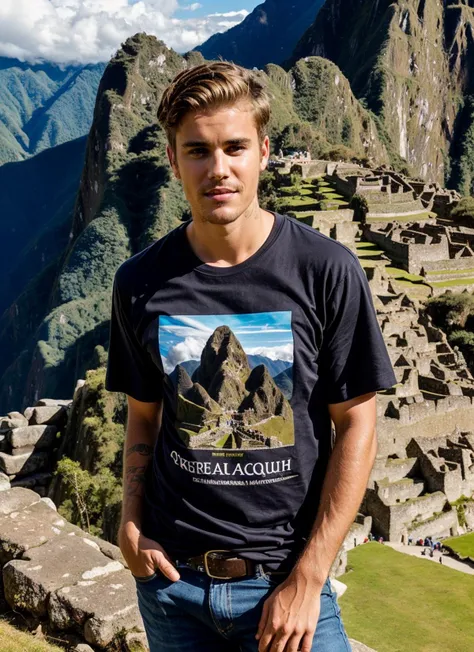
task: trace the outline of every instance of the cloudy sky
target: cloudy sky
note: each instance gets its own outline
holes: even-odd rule
[[[265,356],[273,360],[293,361],[293,339],[291,327],[291,311],[281,311],[270,313],[192,316],[159,316],[159,346],[163,364],[166,373],[171,373],[177,364],[190,360],[200,360],[202,351],[207,341],[217,327],[224,325],[229,327],[240,342],[246,354],[260,355]]]
[[[185,52],[200,44],[216,32],[223,32],[242,21],[249,12],[263,0],[181,0],[0,0],[0,56],[13,57],[29,62],[48,61],[59,63],[94,63],[100,61],[108,61],[126,38],[140,31],[155,35],[179,52]]]

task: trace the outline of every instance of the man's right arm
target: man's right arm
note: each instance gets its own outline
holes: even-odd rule
[[[146,469],[151,461],[156,440],[160,428],[162,412],[162,402],[142,402],[128,396],[128,414],[123,463],[123,493],[122,514],[118,537],[119,546],[133,574],[140,576],[151,575],[156,567],[173,581],[179,579],[179,574],[166,553],[158,543],[143,536],[142,531],[144,485]]]

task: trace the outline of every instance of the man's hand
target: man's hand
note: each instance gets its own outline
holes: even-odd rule
[[[277,587],[265,602],[256,637],[259,642],[258,652],[310,652],[320,612],[321,583],[317,585],[301,572],[295,569],[283,583]]]
[[[118,536],[118,541],[120,549],[133,575],[145,577],[150,576],[158,569],[169,579],[174,582],[180,579],[179,573],[164,549],[155,541],[144,536],[136,526],[136,525],[130,522],[121,527]]]

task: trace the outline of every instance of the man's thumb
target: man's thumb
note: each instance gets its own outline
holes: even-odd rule
[[[180,580],[180,575],[175,566],[171,562],[170,560],[166,558],[163,554],[157,554],[154,560],[156,565],[163,574],[169,579],[174,582]]]

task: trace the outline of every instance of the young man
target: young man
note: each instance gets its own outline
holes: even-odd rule
[[[139,604],[152,652],[219,652],[235,649],[247,652],[339,652],[351,650],[327,575],[363,497],[376,451],[375,392],[396,382],[376,317],[365,274],[350,249],[287,217],[260,209],[257,197],[258,182],[269,158],[269,140],[265,132],[270,113],[269,99],[255,74],[232,64],[217,61],[181,72],[164,93],[157,117],[167,134],[169,161],[190,205],[193,218],[121,265],[115,276],[107,382],[107,389],[128,394],[128,419],[124,461],[124,495],[119,545],[136,580]],[[332,447],[331,419],[337,433]]]

